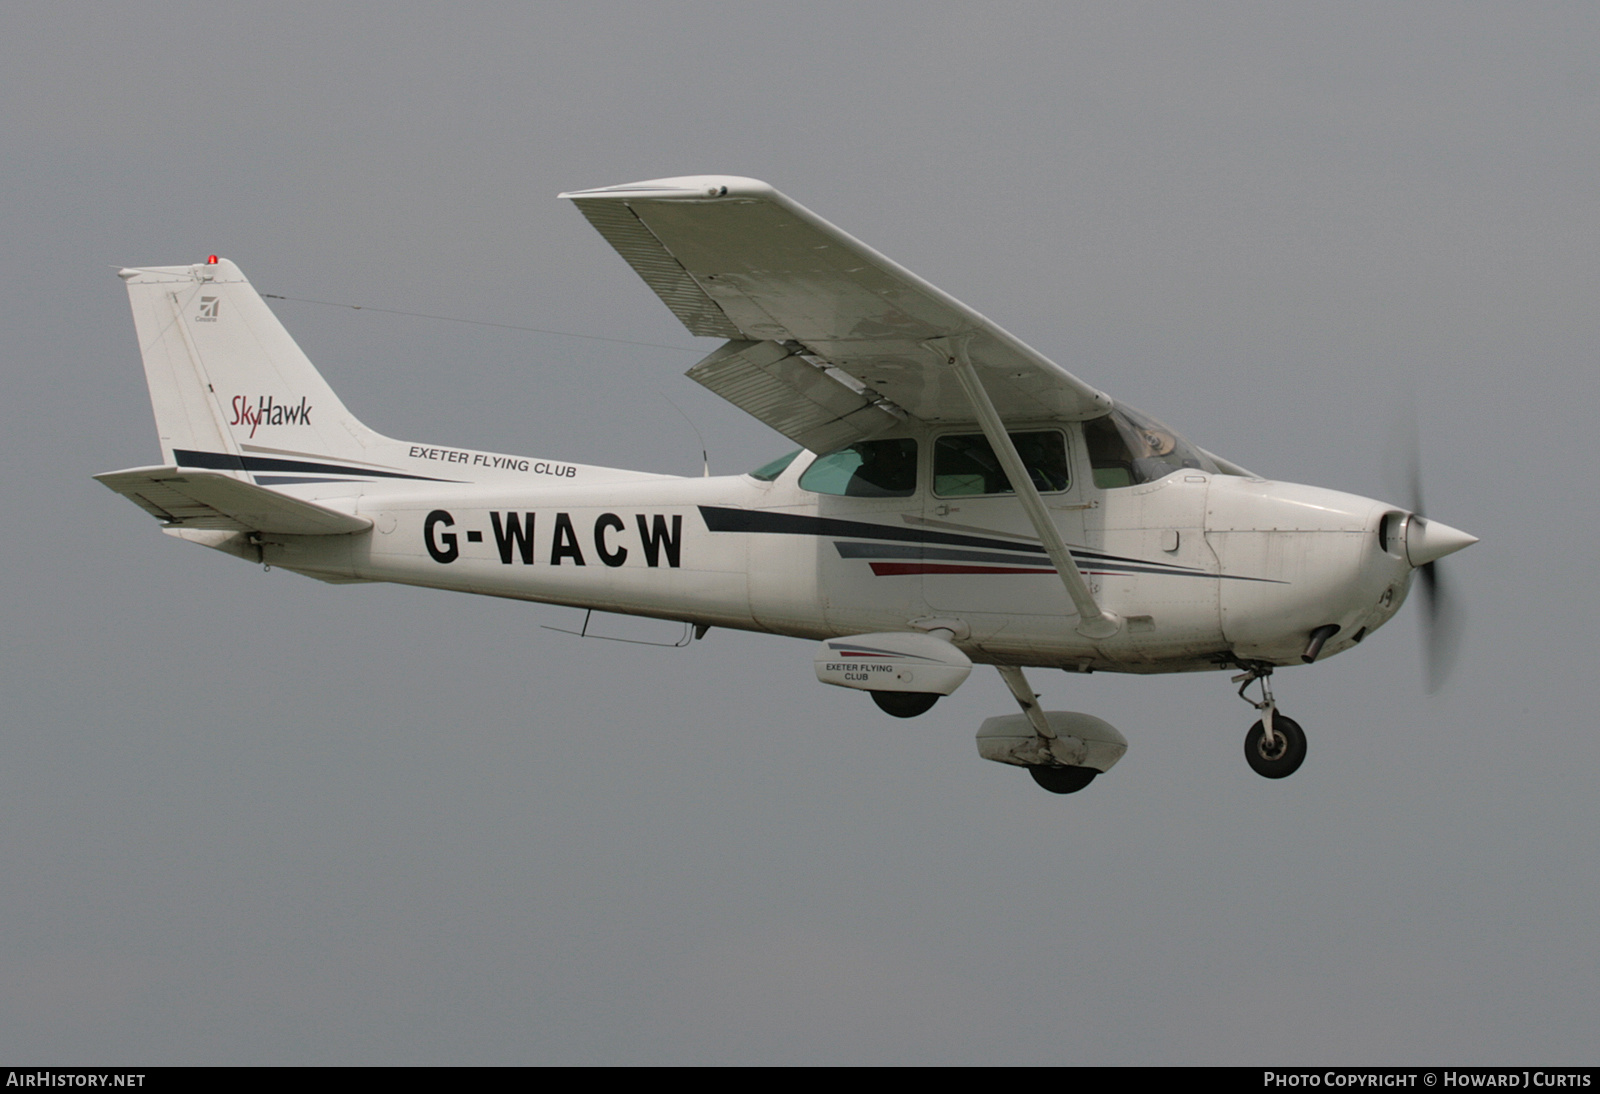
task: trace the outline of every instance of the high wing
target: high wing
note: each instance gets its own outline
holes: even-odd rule
[[[822,452],[884,431],[906,416],[928,423],[976,423],[975,410],[951,367],[957,357],[969,359],[1001,418],[1008,421],[1093,418],[1112,409],[1110,399],[981,315],[763,183],[741,177],[697,176],[656,180],[559,195],[572,201],[694,335],[728,338],[727,343],[689,371],[689,376],[809,449]]]

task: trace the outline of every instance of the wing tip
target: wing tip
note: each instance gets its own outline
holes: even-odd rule
[[[770,198],[778,193],[773,187],[760,180],[739,176],[701,175],[655,179],[604,187],[559,193],[558,198],[573,200],[611,199],[616,200],[672,200],[705,201],[729,198]]]

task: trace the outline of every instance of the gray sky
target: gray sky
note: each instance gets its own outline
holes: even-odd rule
[[[1586,485],[1595,415],[1600,10],[1589,4],[691,4],[50,5],[0,14],[8,398],[0,402],[9,534],[0,810],[0,1057],[62,1063],[1593,1063],[1600,977],[1596,911],[1596,513]],[[1078,374],[1233,460],[1275,477],[1398,499],[1384,460],[1416,394],[1432,514],[1483,539],[1449,563],[1471,619],[1452,686],[1424,694],[1414,608],[1354,652],[1276,678],[1278,699],[1311,735],[1306,767],[1277,784],[1244,766],[1245,708],[1222,673],[1151,679],[1033,673],[1048,706],[1105,716],[1131,738],[1124,762],[1080,796],[1057,798],[975,753],[977,723],[1015,707],[991,671],[911,723],[813,680],[810,643],[720,632],[684,651],[584,642],[546,631],[571,612],[397,587],[330,587],[178,543],[87,476],[159,458],[124,291],[109,266],[234,258],[262,291],[662,343],[662,351],[285,302],[279,314],[356,414],[392,436],[644,469],[697,474],[701,431],[717,472],[755,467],[787,444],[680,375],[704,351],[556,191],[680,173],[757,175],[990,316]]]

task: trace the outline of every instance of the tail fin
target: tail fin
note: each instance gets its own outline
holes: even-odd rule
[[[524,485],[544,481],[610,482],[657,477],[643,473],[392,439],[370,430],[350,413],[233,262],[214,258],[193,266],[130,268],[119,272],[127,284],[162,449],[163,466],[138,472],[206,470],[271,489],[293,487],[300,498],[326,499],[374,489],[408,489],[417,484],[503,482]],[[134,497],[120,478],[110,487]],[[161,505],[145,506],[160,515]]]
[[[213,257],[207,264],[120,270],[128,287],[165,464],[237,471],[266,459],[294,456],[368,462],[394,442],[368,429],[347,410],[234,263]]]

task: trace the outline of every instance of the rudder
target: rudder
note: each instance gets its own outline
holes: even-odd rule
[[[368,429],[352,416],[234,263],[215,258],[206,263],[187,266],[123,269],[119,274],[127,283],[164,461],[172,466],[237,467],[253,452],[359,460],[372,459],[373,449],[392,442]]]

